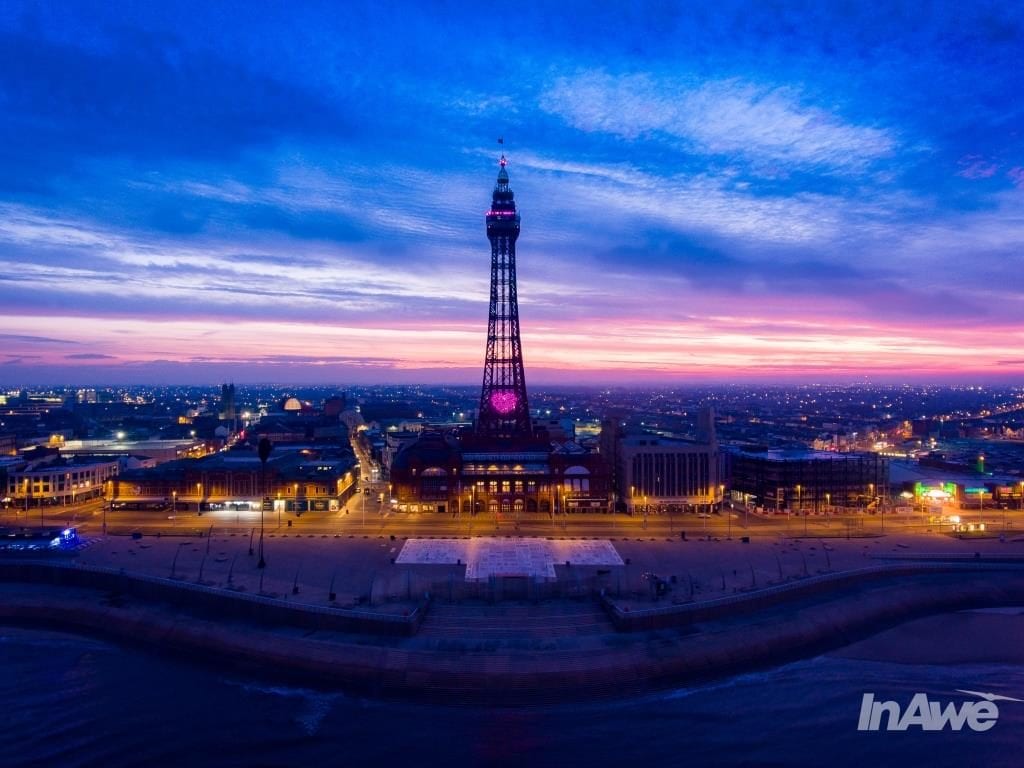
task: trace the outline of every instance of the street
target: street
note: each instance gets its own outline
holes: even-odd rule
[[[730,538],[767,536],[837,538],[905,533],[953,533],[954,525],[923,513],[847,514],[839,516],[780,514],[759,515],[726,508],[721,514],[658,514],[629,516],[624,514],[593,513],[497,515],[486,513],[471,515],[432,512],[402,513],[394,511],[387,497],[386,484],[376,484],[369,494],[357,493],[337,512],[314,511],[301,513],[275,511],[263,513],[264,533],[391,535],[403,537],[498,535],[511,536],[631,538],[645,537],[674,538],[684,532],[688,538]],[[212,528],[218,532],[247,532],[260,527],[261,513],[220,510],[197,513],[193,504],[190,509],[140,510],[110,509],[108,504],[96,500],[72,506],[23,509],[13,507],[0,511],[0,526],[76,526],[83,535],[101,535],[105,521],[108,534],[125,535],[137,531],[149,534],[195,534]],[[1024,514],[1019,510],[986,509],[982,510],[956,510],[961,527],[976,527],[964,536],[992,536],[1024,530]]]

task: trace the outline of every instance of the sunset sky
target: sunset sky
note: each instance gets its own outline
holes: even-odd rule
[[[478,382],[484,354],[490,254],[484,224],[502,138],[523,223],[518,248],[520,309],[528,384],[797,380],[1018,380],[1024,377],[1024,20],[1021,4],[603,3],[17,3],[0,4],[0,385],[255,382]]]

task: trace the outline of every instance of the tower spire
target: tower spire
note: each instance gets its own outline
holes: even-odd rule
[[[487,236],[491,244],[491,283],[487,342],[477,432],[496,437],[529,437],[532,433],[525,382],[520,333],[516,277],[516,242],[520,229],[520,219],[509,183],[506,158],[502,153],[490,209],[485,216]]]

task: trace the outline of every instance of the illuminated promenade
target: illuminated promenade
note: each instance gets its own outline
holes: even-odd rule
[[[616,519],[617,535],[603,537],[621,558],[622,565],[553,564],[554,579],[497,578],[467,581],[467,563],[408,564],[401,555],[412,520],[373,521],[378,530],[359,533],[350,513],[347,532],[315,533],[326,521],[304,518],[266,540],[267,569],[257,570],[246,530],[229,528],[206,535],[89,536],[97,521],[86,522],[85,544],[75,557],[50,557],[64,570],[113,581],[87,587],[76,579],[15,575],[28,559],[9,556],[0,561],[3,619],[21,623],[43,623],[110,635],[151,647],[182,651],[196,659],[258,668],[263,673],[382,695],[508,701],[624,695],[782,662],[834,648],[917,617],[954,609],[1024,603],[1024,536],[965,540],[887,522],[887,535],[791,538],[772,520],[726,540],[721,520],[711,519],[708,538],[666,536],[659,522]],[[571,529],[585,530],[589,520],[568,520],[569,533],[549,530],[534,541],[564,547],[598,544]],[[420,521],[420,531],[441,530],[440,520]],[[420,549],[442,541],[424,537]]]

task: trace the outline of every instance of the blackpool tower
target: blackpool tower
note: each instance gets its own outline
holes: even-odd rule
[[[523,365],[516,281],[516,243],[520,230],[520,219],[509,184],[506,159],[503,154],[499,162],[500,167],[489,210],[486,215],[486,231],[491,244],[491,272],[489,316],[484,370],[477,426],[477,433],[484,437],[527,438],[532,436]]]

